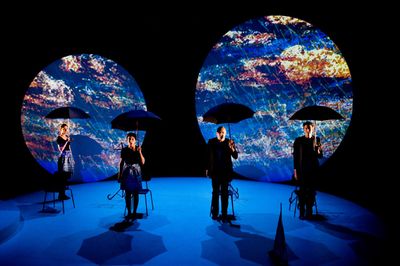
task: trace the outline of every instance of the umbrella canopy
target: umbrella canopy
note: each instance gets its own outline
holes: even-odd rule
[[[73,152],[77,155],[92,156],[101,154],[103,150],[102,146],[95,140],[94,139],[84,135],[74,135],[73,138],[73,145],[74,149]]]
[[[119,115],[112,120],[111,123],[113,129],[119,129],[125,131],[143,130],[144,131],[156,125],[162,119],[150,111],[140,110],[132,110],[127,112],[126,112]]]
[[[241,121],[245,119],[253,117],[255,112],[251,109],[245,105],[237,103],[223,103],[213,107],[206,112],[203,116],[203,121],[212,123],[217,124],[228,123],[229,137],[231,139],[230,123],[236,123]]]
[[[316,121],[331,120],[344,119],[344,117],[330,107],[315,105],[311,106],[307,106],[300,109],[293,114],[289,119],[290,120],[312,120]],[[315,138],[314,139],[314,145],[316,145],[317,134],[315,128],[314,134]]]
[[[255,112],[248,107],[242,104],[234,103],[224,103],[213,107],[206,112],[203,116],[203,121],[210,122],[215,124],[228,123],[236,123],[241,121],[245,119],[253,117]]]
[[[344,119],[344,117],[330,107],[315,105],[311,106],[308,106],[301,109],[295,112],[289,119],[290,120],[316,120],[320,121],[325,120],[329,120]]]
[[[83,119],[90,118],[90,116],[84,111],[83,110],[76,107],[66,106],[68,107],[62,107],[55,109],[48,113],[45,117],[51,119],[58,119],[62,118],[67,119],[74,119],[78,118],[79,119]]]

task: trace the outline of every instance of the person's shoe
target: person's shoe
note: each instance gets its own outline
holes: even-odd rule
[[[218,213],[212,213],[212,219],[214,220],[218,220],[219,216],[218,218]]]
[[[228,216],[226,214],[222,214],[221,217],[221,221],[224,222],[228,222]]]
[[[133,213],[132,214],[131,213],[129,217],[131,218],[129,219],[136,220],[137,218],[137,213]]]

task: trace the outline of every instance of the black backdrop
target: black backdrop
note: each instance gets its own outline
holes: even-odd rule
[[[3,88],[3,140],[4,170],[1,176],[1,198],[7,198],[29,191],[40,189],[40,179],[49,174],[38,165],[25,146],[20,127],[20,108],[26,88],[41,69],[65,55],[86,53],[97,54],[110,59],[122,66],[135,78],[144,95],[148,109],[160,115],[163,119],[162,125],[155,131],[148,132],[143,146],[152,176],[203,176],[203,152],[205,143],[197,124],[194,101],[195,88],[198,74],[209,51],[222,35],[235,26],[253,18],[266,15],[287,15],[304,20],[319,28],[331,38],[343,54],[349,66],[353,80],[354,104],[353,118],[347,134],[338,150],[323,167],[323,177],[320,185],[322,190],[351,199],[382,214],[386,214],[392,195],[387,182],[390,177],[388,169],[380,167],[384,161],[380,142],[371,139],[370,131],[382,121],[377,111],[371,108],[381,99],[380,91],[375,88],[373,80],[377,75],[369,63],[377,52],[370,33],[379,31],[379,25],[369,13],[351,10],[338,4],[327,7],[282,7],[264,5],[247,8],[240,7],[219,12],[206,9],[202,12],[187,11],[155,13],[122,6],[117,9],[94,10],[64,9],[51,12],[29,12],[12,16],[4,23],[3,54],[5,70],[2,74]]]

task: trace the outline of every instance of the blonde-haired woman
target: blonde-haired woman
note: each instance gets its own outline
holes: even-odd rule
[[[70,199],[65,193],[65,188],[68,179],[70,179],[73,173],[74,167],[74,160],[72,155],[71,144],[71,139],[68,133],[69,129],[67,124],[63,123],[60,127],[58,136],[56,140],[60,154],[58,160],[58,174],[62,182],[60,192],[59,190],[59,195],[58,199],[61,200]]]

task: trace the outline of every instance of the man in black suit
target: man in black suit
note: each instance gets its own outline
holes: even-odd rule
[[[228,187],[229,183],[232,179],[233,170],[233,166],[231,158],[238,159],[238,154],[233,140],[226,138],[226,129],[222,126],[217,128],[216,138],[209,139],[207,146],[208,148],[208,156],[206,174],[208,176],[212,179],[212,206],[211,213],[214,220],[218,218],[219,210],[219,192],[221,192],[221,216],[222,220],[227,220],[228,198]]]
[[[294,170],[294,177],[298,182],[300,188],[298,192],[300,211],[300,219],[308,219],[312,218],[312,210],[315,200],[316,190],[315,185],[319,167],[319,159],[323,156],[321,144],[319,138],[314,136],[315,125],[311,122],[308,121],[303,123],[303,127],[304,135],[295,139],[293,148]]]

